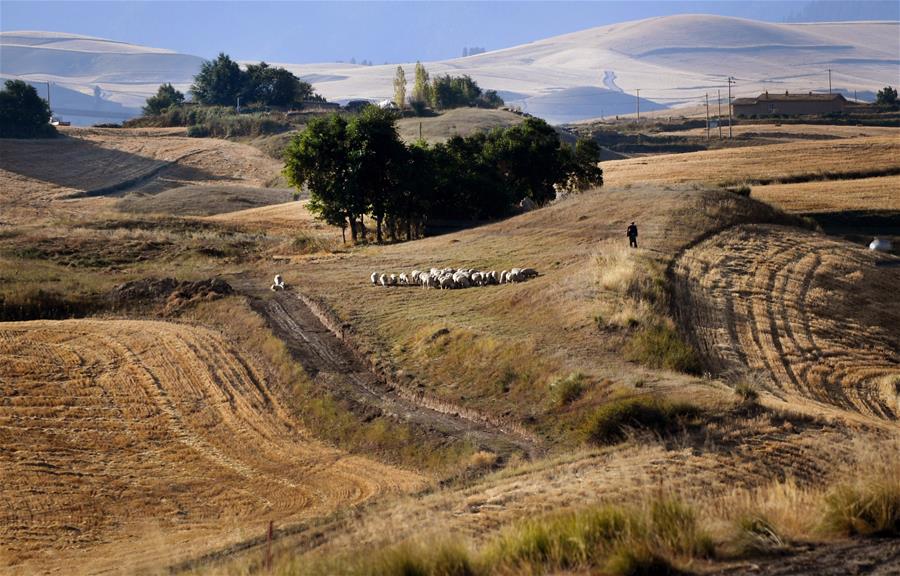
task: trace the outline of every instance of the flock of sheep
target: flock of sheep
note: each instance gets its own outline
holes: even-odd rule
[[[452,289],[520,282],[538,276],[538,272],[532,268],[513,268],[509,271],[504,270],[498,274],[496,271],[481,271],[472,269],[432,268],[428,271],[413,270],[410,274],[386,274],[375,272],[371,274],[370,279],[373,285],[390,286],[412,286],[417,285],[426,288]]]

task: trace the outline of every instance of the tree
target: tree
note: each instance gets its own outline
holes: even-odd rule
[[[878,91],[876,99],[876,104],[893,108],[898,106],[898,91],[890,86],[886,86],[886,87]]]
[[[288,106],[308,99],[315,98],[311,84],[302,81],[290,71],[280,67],[273,67],[264,62],[257,64],[250,64],[241,75],[241,96],[245,101],[277,106]]]
[[[394,113],[374,106],[368,106],[349,122],[347,132],[357,182],[364,195],[370,213],[376,222],[376,241],[380,243],[383,239],[383,223],[387,208],[391,203],[390,196],[397,193],[406,150],[396,130]]]
[[[423,64],[417,60],[415,70],[415,78],[413,92],[411,100],[414,102],[423,103],[427,103],[431,100],[429,79],[429,75]]]
[[[551,126],[541,119],[530,117],[520,124],[504,130],[496,130],[491,133],[485,147],[485,154],[491,164],[495,165],[510,188],[514,191],[513,202],[519,202],[523,197],[528,197],[538,205],[542,205],[555,198],[555,184],[566,181],[568,168],[566,152],[562,150],[558,134]]]
[[[405,108],[406,102],[406,81],[404,69],[398,65],[394,81],[394,102],[401,111]]]
[[[47,101],[39,97],[35,88],[21,80],[6,80],[5,89],[0,92],[0,138],[28,138],[52,136],[56,134],[55,128],[49,124],[51,112]]]
[[[190,89],[195,100],[201,104],[214,105],[234,105],[237,97],[241,94],[243,77],[239,65],[223,52],[215,60],[203,62],[200,72],[194,78],[194,82]]]
[[[147,116],[160,114],[171,106],[177,106],[184,103],[184,94],[177,90],[170,83],[166,83],[159,86],[157,93],[146,100],[146,104],[143,108],[143,114]]]
[[[358,239],[357,219],[365,212],[365,201],[358,187],[354,164],[352,163],[347,132],[347,122],[336,113],[328,117],[314,118],[303,131],[293,137],[284,152],[285,166],[283,172],[289,183],[299,189],[306,185],[310,194],[309,210],[319,218],[331,225],[340,227],[343,235],[349,223],[352,241],[356,243]]]
[[[566,192],[578,192],[603,185],[603,172],[599,165],[601,147],[592,139],[580,138],[573,149],[568,147],[563,148],[568,176],[564,183],[560,184]]]

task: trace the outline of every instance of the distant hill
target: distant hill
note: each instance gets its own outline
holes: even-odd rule
[[[507,102],[555,123],[632,113],[636,110],[635,91],[641,89],[641,112],[700,104],[707,92],[713,102],[718,90],[727,93],[726,77],[736,77],[733,95],[748,96],[765,91],[828,91],[828,68],[832,69],[832,90],[868,97],[887,84],[895,85],[900,64],[900,21],[804,23],[778,24],[737,18],[705,15],[676,15],[609,25],[461,58],[425,63],[432,74],[470,74],[483,88],[497,90]],[[186,90],[202,61],[199,57],[101,39],[46,32],[0,32],[0,73],[32,80],[48,80],[90,96],[98,85],[107,99],[136,109],[164,81]],[[333,102],[360,98],[379,99],[391,97],[396,65],[369,66],[341,63],[300,64],[280,63],[315,86],[315,90]],[[406,65],[408,80],[413,78],[413,64]],[[226,38],[220,48],[228,52]]]
[[[116,122],[140,114],[140,108],[148,96],[154,93],[161,82],[172,82],[178,89],[187,90],[203,60],[195,56],[180,54],[164,49],[140,46],[126,43],[65,33],[33,31],[0,32],[0,75],[4,78],[17,78],[32,82],[39,90],[42,96],[46,97],[46,81],[51,83],[51,104],[55,113],[78,124],[89,124],[103,122]]]

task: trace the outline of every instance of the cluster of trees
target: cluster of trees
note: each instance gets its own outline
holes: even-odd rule
[[[494,90],[483,91],[469,75],[454,77],[447,75],[439,75],[432,79],[422,63],[417,61],[415,69],[415,76],[412,94],[408,98],[409,105],[419,114],[423,113],[427,107],[440,110],[462,107],[476,107],[497,108],[503,106],[504,102]],[[407,102],[406,93],[406,76],[402,66],[398,66],[394,81],[394,102],[401,109],[405,108]]]
[[[898,91],[890,86],[887,86],[878,92],[876,98],[876,105],[892,108],[897,108],[900,103],[898,100]]]
[[[234,105],[238,97],[245,102],[265,105],[286,106],[306,100],[322,98],[313,92],[312,86],[284,68],[273,67],[264,62],[248,65],[244,70],[226,54],[220,53],[216,59],[204,62],[199,73],[195,77],[191,90],[194,100],[201,104],[210,105]]]
[[[47,101],[41,98],[34,87],[21,80],[6,80],[4,89],[0,93],[0,138],[29,138],[54,136],[57,130],[50,124],[51,112]]]
[[[557,191],[572,191],[602,185],[602,170],[598,167],[600,147],[591,140],[581,140],[573,147],[563,144],[553,128],[538,118],[529,118],[517,126],[465,137],[455,136],[445,143],[430,146],[422,142],[407,146],[400,140],[395,127],[396,116],[392,112],[368,106],[357,116],[349,120],[337,114],[312,120],[303,131],[295,136],[285,151],[285,174],[290,184],[298,188],[306,186],[310,193],[310,209],[318,218],[345,231],[349,227],[353,243],[366,239],[365,217],[375,221],[376,240],[382,243],[385,232],[393,240],[422,236],[426,221],[437,219],[487,219],[505,215],[526,197],[540,206],[555,198]]]
[[[223,52],[216,59],[204,62],[190,89],[194,102],[209,106],[235,106],[239,97],[245,105],[288,106],[311,100],[325,100],[315,93],[311,85],[303,81],[286,69],[272,66],[264,62],[249,65],[244,69]],[[181,106],[185,101],[185,95],[169,84],[164,84],[159,87],[157,94],[148,98],[143,109],[145,115],[159,115],[174,106]]]

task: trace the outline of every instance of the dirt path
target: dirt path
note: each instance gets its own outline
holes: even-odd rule
[[[874,540],[853,540],[822,545],[787,556],[762,560],[733,567],[711,573],[717,576],[842,576],[849,575],[896,576],[900,575],[900,539],[876,539]]]
[[[440,404],[386,383],[384,378],[374,373],[352,349],[326,326],[301,295],[291,290],[275,292],[260,288],[258,279],[238,278],[230,281],[237,290],[250,298],[251,307],[262,316],[275,335],[285,343],[293,356],[316,383],[324,388],[364,418],[383,414],[403,421],[419,429],[418,433],[468,440],[481,448],[502,455],[521,451],[533,458],[540,453],[539,441],[520,431],[488,422],[480,416],[456,407]]]
[[[801,398],[882,419],[896,420],[900,411],[897,383],[900,379],[900,304],[895,290],[900,283],[900,268],[876,265],[876,261],[893,260],[890,256],[878,255],[851,244],[801,230],[776,226],[736,226],[704,241],[683,253],[674,264],[675,288],[679,320],[693,336],[709,370],[734,382],[745,380],[757,383],[782,398]]]

